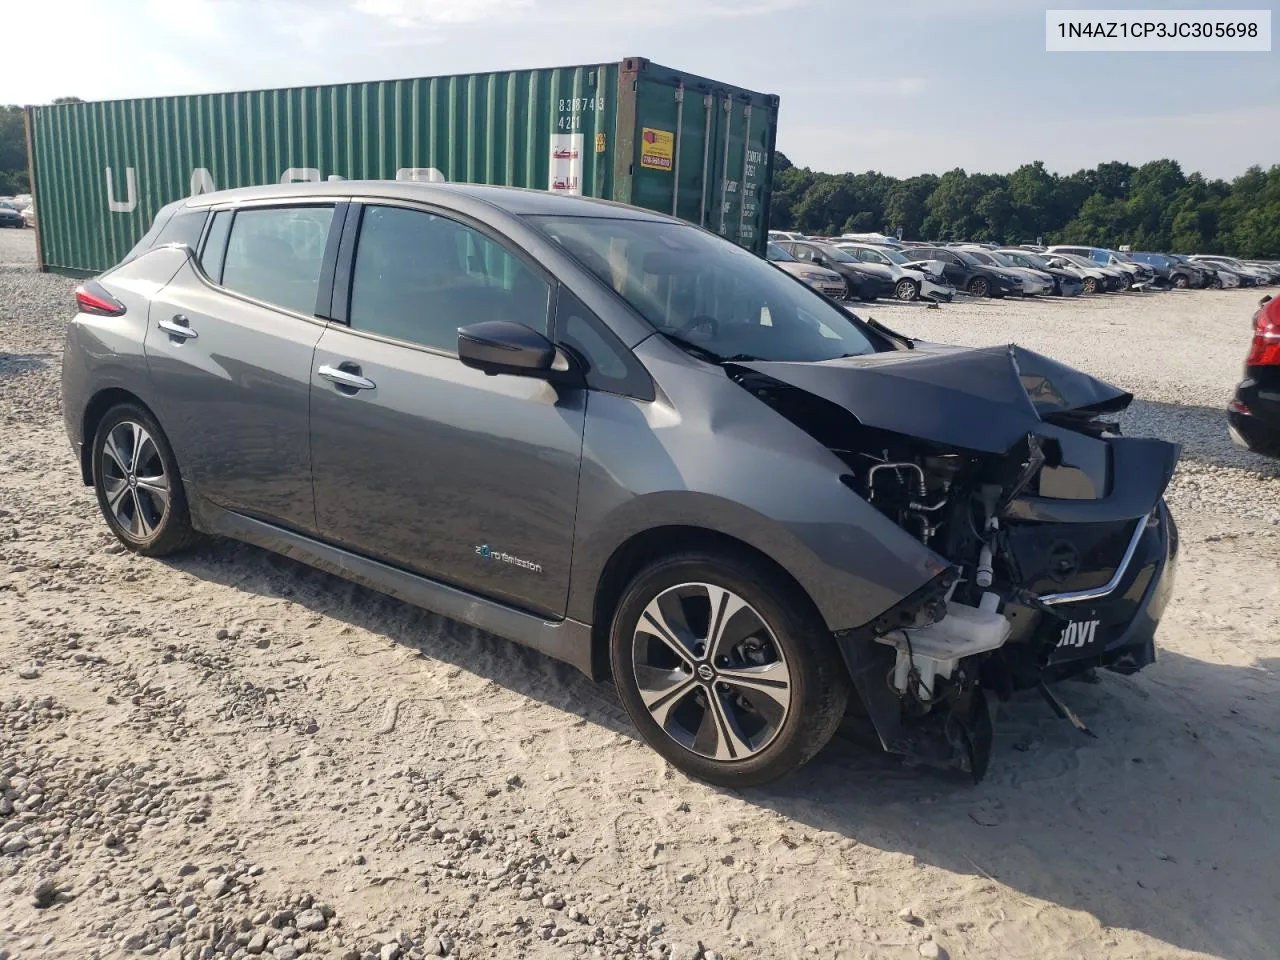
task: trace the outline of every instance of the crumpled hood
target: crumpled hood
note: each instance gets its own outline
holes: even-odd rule
[[[751,361],[735,364],[833,403],[853,414],[863,425],[945,445],[1002,455],[1055,414],[1071,411],[1095,413],[1123,411],[1133,398],[1131,394],[1035,352],[1014,345],[980,348],[966,348],[917,341],[914,348],[820,362]]]

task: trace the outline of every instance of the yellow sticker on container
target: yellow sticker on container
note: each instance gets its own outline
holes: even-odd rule
[[[670,171],[673,165],[674,147],[674,132],[650,128],[642,128],[642,138],[640,164],[642,168],[664,170]]]
[[[603,133],[597,133],[595,139],[595,151],[597,154],[606,152],[606,135]]]

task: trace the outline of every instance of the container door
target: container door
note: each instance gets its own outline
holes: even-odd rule
[[[649,79],[637,85],[637,123],[633,164],[632,204],[673,215],[702,226],[758,253],[764,245],[769,163],[774,139],[775,111],[764,104],[747,102],[740,96],[723,91],[711,91]]]

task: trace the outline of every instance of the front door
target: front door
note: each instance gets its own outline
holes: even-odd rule
[[[330,325],[318,344],[311,379],[311,443],[319,535],[353,551],[543,615],[562,616],[566,607],[585,414],[586,391],[522,377],[490,376],[462,365],[456,354],[458,327],[486,320],[509,319],[548,333],[554,286],[536,267],[476,227],[414,207],[366,206],[363,211],[351,278],[348,325]]]
[[[144,348],[158,400],[157,414],[170,437],[187,480],[216,505],[306,532],[315,531],[308,428],[309,388],[313,353],[325,324],[314,316],[334,206],[249,208],[216,212],[201,253],[203,271],[189,260],[151,302]]]

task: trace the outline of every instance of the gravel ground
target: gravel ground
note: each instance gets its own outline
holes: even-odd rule
[[[1169,494],[1184,535],[1177,591],[1161,630],[1162,661],[1132,679],[1109,675],[1062,692],[1098,737],[1085,739],[1033,698],[1002,706],[991,773],[977,788],[899,764],[841,738],[796,777],[771,789],[736,795],[685,780],[636,740],[611,690],[537,655],[248,546],[216,541],[169,563],[131,557],[111,539],[68,454],[59,416],[58,367],[74,282],[33,272],[31,232],[0,232],[0,959],[125,957],[418,958],[885,958],[1274,958],[1280,937],[1280,717],[1275,710],[1280,633],[1280,470],[1227,443],[1221,410],[1238,375],[1255,295],[1229,292],[1115,296],[1062,303],[959,303],[936,310],[888,303],[869,312],[904,332],[967,344],[1018,341],[1118,383],[1138,395],[1125,429],[1182,441],[1187,453]]]

